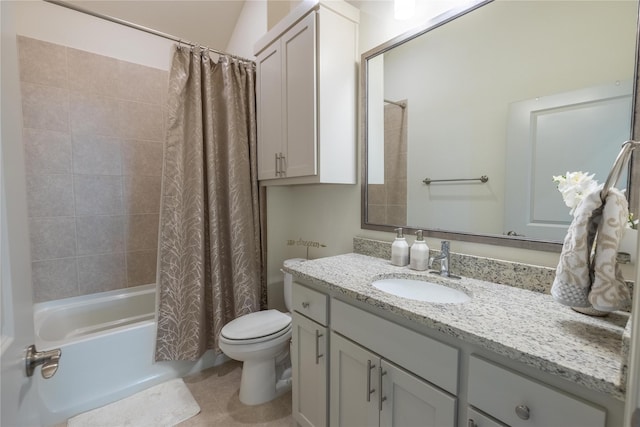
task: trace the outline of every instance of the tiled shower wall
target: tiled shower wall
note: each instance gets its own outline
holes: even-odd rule
[[[384,104],[384,184],[368,184],[368,222],[372,224],[391,224],[401,226],[407,225],[407,118],[406,109],[394,104]],[[408,105],[406,99],[403,104]]]
[[[164,127],[168,72],[25,37],[18,37],[25,151],[34,297],[34,302],[39,302],[105,291],[155,282]]]

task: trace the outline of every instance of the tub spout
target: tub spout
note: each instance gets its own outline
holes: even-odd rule
[[[27,349],[25,361],[26,375],[31,377],[37,365],[42,365],[41,372],[43,378],[48,379],[52,377],[56,372],[58,368],[61,355],[61,349],[56,349],[45,351],[37,351],[35,345],[31,345]]]

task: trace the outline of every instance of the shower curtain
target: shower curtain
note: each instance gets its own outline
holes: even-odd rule
[[[208,349],[218,350],[218,335],[224,324],[241,315],[259,310],[266,305],[266,286],[263,272],[264,258],[262,230],[264,221],[262,217],[264,198],[257,181],[255,82],[254,64],[222,56],[215,63],[207,52],[178,46],[175,50],[169,80],[168,111],[163,173],[157,281],[158,290],[156,360],[196,360]]]

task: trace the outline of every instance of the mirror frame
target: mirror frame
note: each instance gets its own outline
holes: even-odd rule
[[[472,12],[477,9],[493,2],[495,0],[474,0],[467,5],[452,9],[433,18],[425,24],[403,33],[376,47],[361,54],[360,71],[361,111],[360,130],[362,149],[361,194],[361,228],[378,231],[393,232],[399,225],[377,224],[371,224],[367,222],[368,189],[368,90],[368,60],[382,54],[393,48],[431,31],[453,20]],[[562,249],[562,242],[557,242],[523,237],[494,235],[428,228],[422,228],[426,237],[438,238],[448,240],[459,241],[559,253]],[[633,100],[631,119],[630,139],[636,140],[640,134],[640,120],[636,120],[636,116],[640,113],[640,103],[638,99],[638,62],[640,58],[640,0],[638,6],[638,25],[636,31],[636,46],[635,50]],[[629,172],[627,178],[627,188],[635,181],[640,188],[640,153],[634,153],[629,164]],[[637,208],[640,201],[640,191],[636,188],[633,192],[627,192],[632,212],[639,213]],[[413,233],[419,229],[409,225],[401,227],[407,232]]]

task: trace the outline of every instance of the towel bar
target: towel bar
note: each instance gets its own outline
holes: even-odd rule
[[[623,168],[628,162],[631,154],[634,149],[640,146],[640,142],[632,140],[628,140],[623,143],[620,151],[605,182],[600,196],[603,201],[605,200],[609,190],[617,183]]]
[[[473,181],[480,181],[481,183],[485,183],[489,180],[488,176],[484,175],[479,178],[457,179],[444,179],[434,180],[429,178],[425,178],[422,182],[427,185],[430,185],[431,183],[442,182],[452,182]]]

